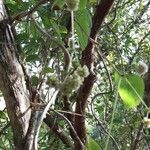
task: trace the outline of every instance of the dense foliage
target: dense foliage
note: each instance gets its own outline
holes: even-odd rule
[[[74,130],[78,132],[77,121],[81,116],[84,118],[88,142],[80,141],[85,144],[88,150],[110,149],[115,150],[119,149],[124,150],[132,149],[145,150],[150,149],[150,121],[148,117],[150,102],[147,102],[147,96],[145,90],[149,83],[147,80],[147,74],[149,74],[150,52],[150,2],[147,0],[119,0],[115,1],[101,25],[96,30],[97,34],[92,37],[94,27],[93,17],[99,4],[106,0],[73,0],[50,0],[52,1],[41,0],[37,1],[33,0],[28,1],[16,0],[6,0],[5,4],[9,12],[11,25],[16,29],[15,42],[18,49],[18,56],[28,75],[26,82],[29,88],[29,92],[36,92],[36,96],[37,101],[32,101],[32,107],[37,107],[35,111],[43,111],[48,102],[51,105],[47,113],[50,118],[44,120],[40,128],[40,132],[38,137],[39,149],[42,150],[60,150],[70,150],[73,142],[78,141]],[[5,108],[1,108],[0,115],[0,149],[14,149],[13,139],[13,135],[10,124],[10,119]],[[78,104],[85,95],[87,100],[85,104],[85,111],[83,106],[83,112],[79,110]],[[90,44],[88,43],[93,43],[92,54],[92,59],[85,51]],[[85,79],[92,78],[91,74],[97,75],[94,81],[94,85],[89,81],[84,88]],[[58,93],[54,99],[53,97],[56,91]],[[90,94],[86,96],[85,93],[89,91]],[[92,86],[88,89],[90,83]],[[73,121],[75,115],[75,124]],[[104,4],[103,9],[106,9]],[[59,134],[59,129],[62,134]]]

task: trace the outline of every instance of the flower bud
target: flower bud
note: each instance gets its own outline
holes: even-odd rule
[[[140,61],[138,67],[138,73],[141,75],[143,75],[148,72],[148,67],[144,62]]]
[[[146,128],[150,128],[150,119],[148,117],[144,117],[143,122],[143,123]]]
[[[66,0],[66,5],[67,3],[68,8],[70,11],[74,11],[78,10],[79,2],[81,0]]]

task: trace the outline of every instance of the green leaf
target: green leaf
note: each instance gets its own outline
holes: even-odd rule
[[[133,108],[140,104],[142,97],[143,99],[144,93],[144,83],[143,79],[139,76],[134,74],[129,74],[121,77],[121,81],[120,86],[118,90],[119,94],[125,105],[129,108]],[[118,80],[118,76],[117,79],[115,80]]]
[[[60,26],[60,33],[67,34],[67,28],[64,26]]]
[[[35,40],[38,38],[39,33],[34,23],[30,22],[30,29],[32,36]]]
[[[87,146],[87,150],[100,150],[100,147],[94,139],[90,138],[89,138]]]
[[[5,112],[4,111],[0,111],[0,119],[6,119],[7,117]]]
[[[37,86],[39,81],[39,78],[36,76],[34,74],[31,78],[32,84],[33,86]]]
[[[27,43],[24,47],[24,51],[25,51],[27,56],[26,57],[28,57],[28,56],[31,57],[29,55],[34,55],[38,52],[39,48],[39,46],[41,42],[36,41],[34,38],[30,38],[30,41],[28,42]],[[43,41],[43,43],[44,43],[44,42]]]
[[[45,67],[44,69],[43,67],[43,73],[45,74],[49,73],[53,73],[54,71],[54,69],[49,67]]]
[[[12,3],[7,3],[7,8],[8,6],[10,10],[14,13],[16,13],[20,12],[20,8],[19,10],[18,5],[15,1]]]
[[[143,8],[143,0],[140,0],[139,7],[139,11],[141,15]]]
[[[19,1],[15,0],[17,1],[12,1],[6,2],[8,7],[12,10],[10,11],[13,11],[13,13],[18,13],[22,11],[26,11],[29,7],[29,2],[23,2]]]
[[[42,20],[42,22],[46,28],[50,28],[51,27],[50,18],[49,17],[45,15],[45,16],[40,15]]]
[[[97,4],[97,0],[89,0],[89,3],[92,4]]]
[[[30,5],[30,3],[28,2],[21,2],[20,5],[20,10],[23,11],[28,10]]]
[[[114,78],[116,83],[118,84],[120,77],[118,73],[116,72],[115,71]]]
[[[61,37],[60,30],[58,25],[54,19],[50,19],[51,26],[52,26],[54,31],[58,34],[59,37]]]
[[[87,0],[80,0],[79,5],[79,10],[85,9],[87,4]]]
[[[39,56],[36,54],[32,55],[27,56],[26,61],[29,62],[33,62],[39,60]]]
[[[27,33],[20,33],[22,34],[18,34],[16,37],[16,41],[19,43],[21,43],[27,40],[28,38],[29,40],[29,34]]]
[[[91,16],[88,10],[87,9],[83,9],[85,10],[78,11],[76,15],[75,25],[75,29],[77,33],[79,40],[82,51],[86,46],[87,44],[90,31],[92,25]]]

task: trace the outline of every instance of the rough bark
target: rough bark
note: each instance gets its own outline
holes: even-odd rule
[[[18,150],[23,150],[23,146],[25,142],[25,138],[28,128],[30,116],[31,111],[28,109],[30,105],[29,97],[25,82],[25,78],[22,67],[20,63],[17,55],[18,55],[17,47],[15,43],[13,34],[11,28],[9,24],[9,17],[6,10],[5,6],[2,0],[0,0],[0,82],[0,90],[2,91],[6,104],[7,111],[9,116],[12,129],[13,132],[15,149]]]
[[[88,77],[85,80],[79,91],[78,97],[77,98],[76,109],[76,113],[84,115],[88,97],[89,97],[91,91],[94,83],[96,79],[96,75],[94,74],[93,67],[93,62],[94,64],[93,57],[94,43],[89,40],[89,41],[82,55],[82,64],[87,66],[89,69],[90,73]],[[96,39],[96,36],[105,18],[114,2],[114,0],[101,0],[99,4],[96,9],[94,16],[93,15],[92,26],[90,35],[90,39],[91,38],[94,40]],[[78,135],[78,136],[85,146],[87,142],[86,131],[85,122],[85,118],[80,116],[75,116],[75,128]],[[82,149],[81,145],[77,142],[75,142],[75,150],[80,150]]]

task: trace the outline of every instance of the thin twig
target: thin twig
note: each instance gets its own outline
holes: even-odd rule
[[[73,146],[73,142],[70,136],[67,135],[69,134],[65,132],[63,128],[62,130],[61,126],[60,128],[59,125],[56,121],[56,117],[52,117],[52,115],[47,114],[45,119],[44,120],[44,121],[46,124],[52,131],[64,144],[68,146],[72,149],[73,149],[74,145]]]
[[[82,148],[81,150],[84,150],[84,145],[77,134],[77,133],[71,123],[68,119],[68,118],[64,116],[64,115],[60,113],[55,110],[53,110],[54,112],[64,119],[65,119],[68,124],[74,133],[75,136],[77,141],[79,142]]]
[[[60,90],[56,90],[53,95],[51,99],[46,106],[42,112],[39,112],[37,121],[35,127],[34,132],[35,130],[34,141],[33,143],[35,144],[35,147],[37,147],[38,137],[40,128],[42,124],[43,120],[46,116],[47,113],[49,109],[51,104],[51,100],[56,99],[57,95],[59,91]]]
[[[45,104],[41,103],[32,103],[31,101],[30,105],[31,103],[31,107],[35,108],[35,110],[41,110],[45,107],[46,107],[47,104],[43,103]],[[55,109],[56,112],[63,113],[70,114],[78,116],[85,117],[84,115],[73,112],[70,111],[58,110]],[[55,110],[54,109],[50,108],[49,109],[49,110],[54,111]]]
[[[94,96],[92,100],[91,101],[91,110],[93,115],[95,119],[99,124],[103,130],[107,135],[108,133],[110,137],[115,145],[117,149],[118,150],[120,150],[119,146],[113,136],[110,134],[109,133],[102,124],[102,123],[97,117],[94,112],[93,104],[95,99],[96,98],[101,95],[106,94],[108,94],[108,92],[103,92],[105,93],[100,93]]]
[[[115,21],[117,13],[117,9],[119,4],[121,0],[118,0],[116,6],[115,5],[115,10],[112,11],[114,11],[114,15],[111,21],[101,26],[101,28],[105,28],[104,27],[109,25],[113,23]]]
[[[98,56],[102,61],[107,74],[110,86],[109,85],[110,89],[111,93],[113,91],[112,80],[110,74],[108,70],[105,62],[102,55],[100,50],[97,49],[99,47],[96,46],[96,51],[98,55]]]

